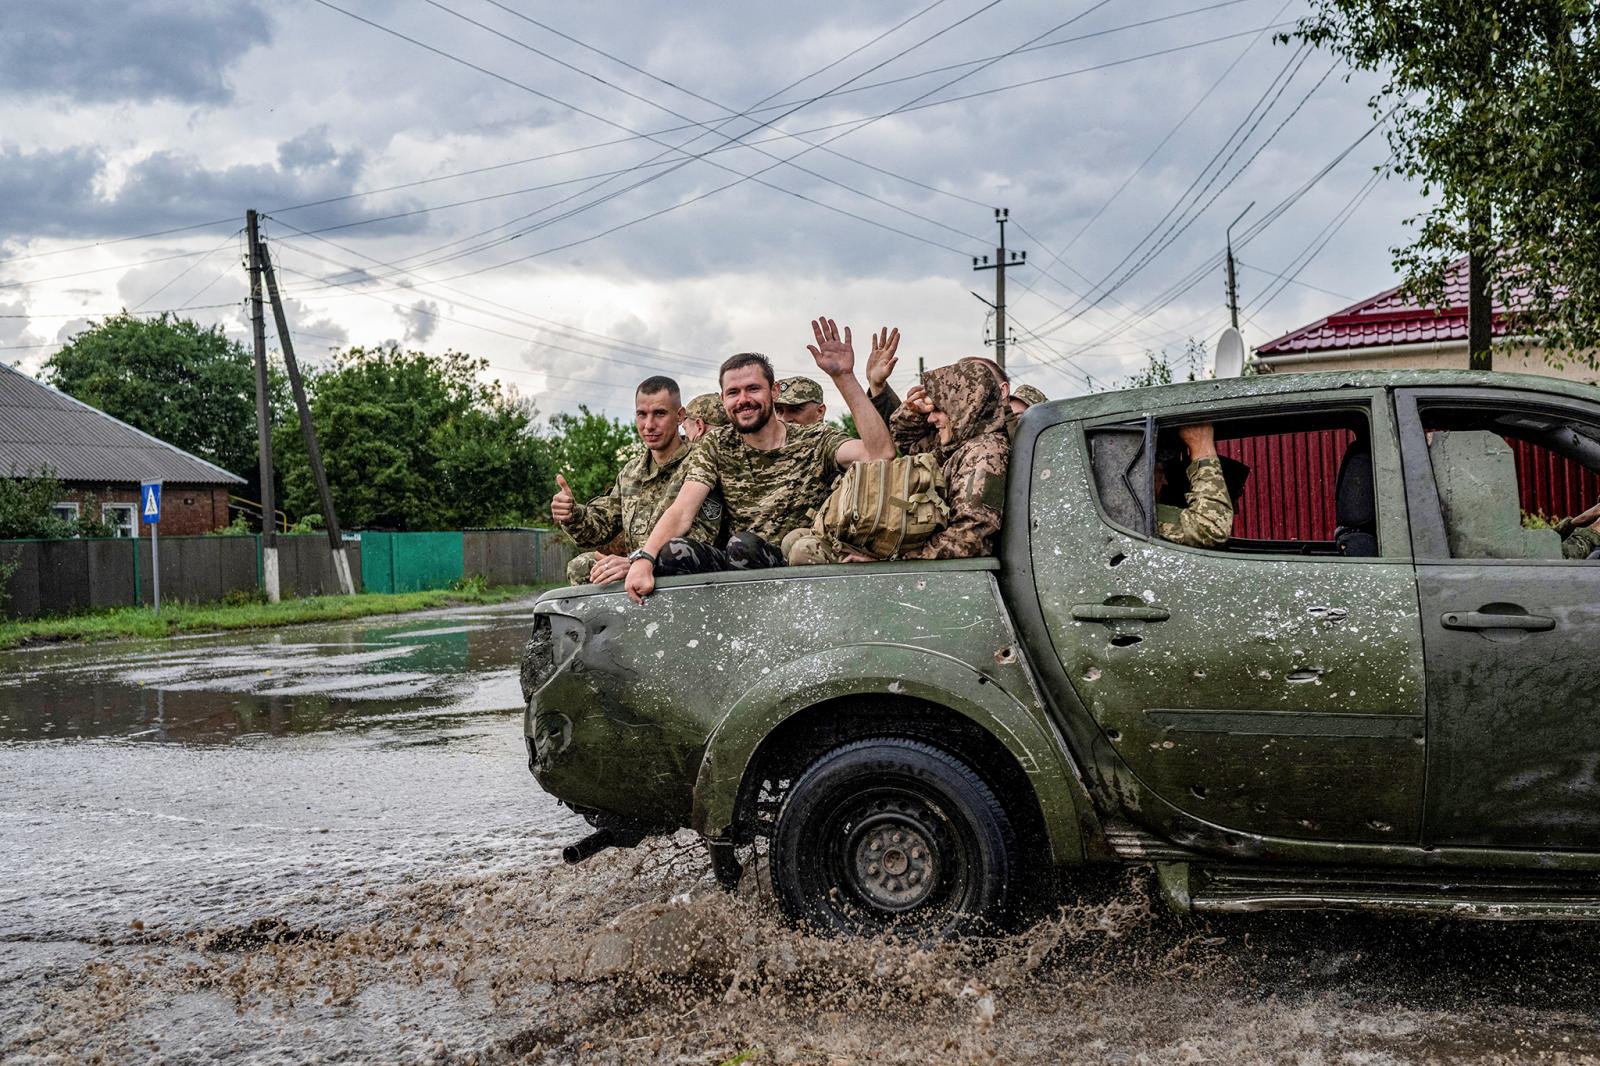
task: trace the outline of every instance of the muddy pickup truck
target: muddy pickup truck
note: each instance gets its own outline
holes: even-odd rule
[[[1170,903],[1200,912],[1305,907],[1373,908],[1501,917],[1600,916],[1600,565],[1555,519],[1583,511],[1600,495],[1600,389],[1525,375],[1416,372],[1273,375],[1100,394],[1034,406],[1022,419],[1009,472],[1004,540],[998,558],[793,568],[667,579],[638,607],[616,585],[556,590],[541,598],[523,670],[529,766],[540,785],[597,827],[568,857],[688,827],[707,838],[719,879],[736,880],[746,844],[766,853],[777,898],[787,914],[825,929],[869,933],[892,926],[945,934],[1005,926],[1084,863],[1151,863]],[[1212,421],[1237,504],[1232,538],[1216,550],[1178,546],[1153,535],[1155,508],[1186,476],[1170,445],[1179,425]]]

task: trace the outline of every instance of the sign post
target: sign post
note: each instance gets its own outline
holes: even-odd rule
[[[152,574],[154,613],[159,615],[160,607],[158,525],[161,514],[162,480],[141,481],[140,492],[140,519],[142,523],[149,526],[152,548]]]

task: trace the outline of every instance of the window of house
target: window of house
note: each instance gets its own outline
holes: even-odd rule
[[[1376,509],[1366,411],[1344,409],[1221,419],[1211,424],[1234,514],[1228,538],[1221,544],[1192,545],[1228,552],[1344,556],[1378,555]],[[1154,529],[1162,516],[1171,517],[1188,506],[1188,458],[1179,433],[1179,422],[1156,422],[1099,428],[1090,432],[1091,461],[1102,510],[1108,520],[1137,532]]]
[[[1600,550],[1600,526],[1590,527],[1600,506],[1600,428],[1559,411],[1517,410],[1464,407],[1424,407],[1421,414],[1446,539],[1451,558],[1581,560]]]
[[[80,503],[73,501],[61,501],[52,505],[50,510],[53,517],[62,521],[77,522],[80,515]]]
[[[136,509],[133,503],[108,503],[101,506],[102,520],[113,529],[114,536],[121,538],[133,538],[136,534],[135,517]]]

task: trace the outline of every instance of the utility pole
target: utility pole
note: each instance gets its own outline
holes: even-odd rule
[[[1024,265],[1026,260],[1026,252],[1008,252],[1005,242],[1005,226],[1009,216],[1008,208],[995,208],[995,219],[999,227],[999,243],[995,253],[995,261],[991,264],[988,256],[974,257],[972,266],[975,271],[996,270],[995,300],[992,305],[996,312],[995,349],[995,361],[1005,369],[1006,329],[1005,277],[1007,268]]]
[[[1469,212],[1468,307],[1468,332],[1469,370],[1493,370],[1492,345],[1492,305],[1488,285],[1487,259],[1490,254],[1489,241],[1490,220],[1488,210],[1474,207]]]
[[[310,414],[302,379],[294,352],[286,315],[266,242],[259,240],[257,257],[264,275],[268,296],[272,305],[276,329],[305,442],[310,465],[318,491],[331,551],[333,566],[343,595],[353,595],[355,590],[347,556],[319,448],[315,427]]]
[[[273,487],[268,380],[261,284],[261,269],[257,211],[248,209],[246,219],[249,260],[251,315],[254,346],[257,426],[262,525],[262,551],[263,581],[269,602],[278,602],[280,598],[278,557],[275,539],[275,505]]]
[[[1236,273],[1236,264],[1231,242],[1231,230],[1256,204],[1253,200],[1226,229],[1226,272],[1228,305],[1232,327],[1237,331],[1239,324],[1238,291]]]

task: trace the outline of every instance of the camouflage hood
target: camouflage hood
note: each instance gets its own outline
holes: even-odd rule
[[[945,456],[964,443],[985,433],[1005,431],[1008,410],[1001,393],[999,381],[992,370],[980,362],[963,361],[927,372],[923,378],[923,385],[935,408],[945,413],[950,419],[950,441],[938,444],[938,454]]]

